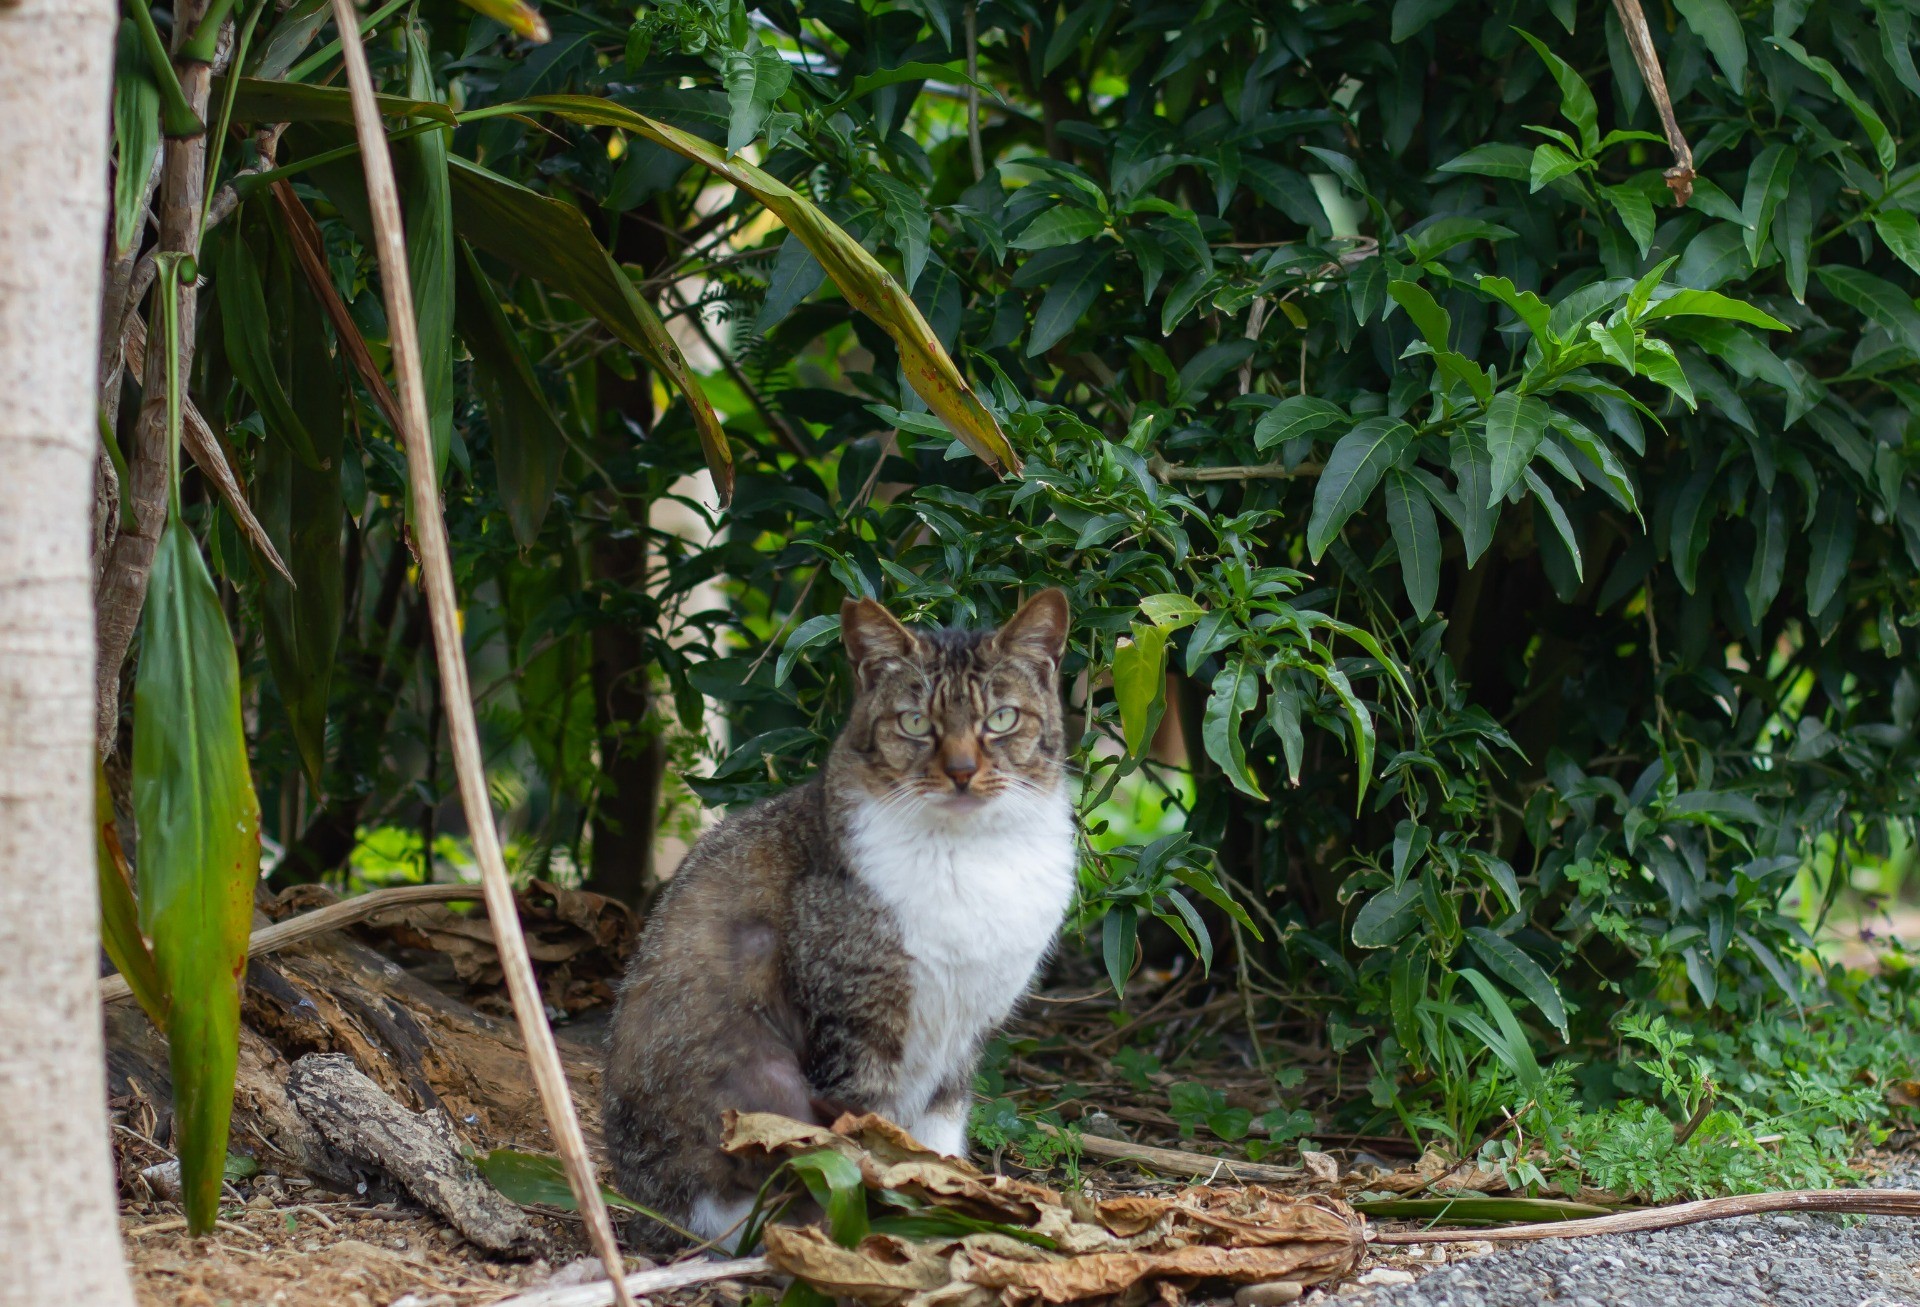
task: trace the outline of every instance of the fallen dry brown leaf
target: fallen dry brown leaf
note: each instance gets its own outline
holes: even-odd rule
[[[826,1293],[878,1307],[1026,1307],[1115,1299],[1179,1301],[1200,1281],[1321,1283],[1341,1277],[1357,1267],[1365,1242],[1360,1220],[1342,1200],[1322,1196],[1293,1196],[1260,1187],[1192,1186],[1168,1195],[1134,1194],[1099,1200],[1008,1177],[985,1174],[964,1160],[936,1154],[881,1117],[846,1115],[829,1128],[765,1114],[729,1114],[725,1146],[734,1153],[760,1153],[775,1161],[827,1148],[856,1163],[866,1186],[930,1208],[1000,1224],[1005,1230],[919,1239],[874,1232],[849,1249],[814,1227],[771,1226],[764,1234],[769,1261]]]

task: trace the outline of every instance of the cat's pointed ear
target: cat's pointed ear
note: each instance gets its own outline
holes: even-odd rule
[[[906,661],[914,658],[919,646],[918,638],[877,602],[868,598],[844,600],[841,607],[842,640],[857,676],[864,685],[869,681],[870,669],[889,659]]]
[[[1003,653],[1024,655],[1044,660],[1057,667],[1065,650],[1069,627],[1070,609],[1064,592],[1056,588],[1048,588],[1031,597],[993,636],[994,648]]]

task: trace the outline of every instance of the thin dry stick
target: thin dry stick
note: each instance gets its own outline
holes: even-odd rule
[[[246,954],[250,958],[270,954],[316,936],[357,923],[387,909],[427,902],[468,901],[483,898],[483,890],[477,885],[432,884],[393,887],[350,898],[259,929],[251,934]],[[129,996],[130,990],[124,979],[117,974],[100,979],[101,1002],[112,1002]]]
[[[970,0],[964,11],[964,31],[965,35],[968,84],[966,94],[968,137],[971,167],[976,182],[984,178],[984,159],[980,125],[979,73],[977,31],[977,5]]]
[[[419,554],[458,784],[502,966],[552,1138],[593,1244],[607,1270],[619,1307],[635,1307],[623,1281],[625,1267],[578,1121],[522,933],[491,810],[466,663],[445,524],[440,509],[400,204],[385,132],[351,0],[331,0],[347,74],[373,218],[403,424],[412,506],[412,525]]]
[[[639,1272],[625,1278],[625,1290],[635,1295],[652,1294],[703,1283],[765,1275],[773,1270],[764,1255],[728,1261],[697,1261]],[[604,1307],[613,1301],[612,1286],[605,1282],[534,1291],[494,1303],[491,1307]]]
[[[1676,206],[1686,206],[1691,197],[1695,175],[1691,149],[1675,118],[1665,80],[1639,0],[1614,0],[1614,4],[1636,63],[1653,101],[1674,158],[1674,164],[1662,174],[1674,195]]]
[[[1167,1174],[1206,1179],[1222,1175],[1241,1183],[1254,1182],[1282,1183],[1296,1181],[1305,1173],[1303,1167],[1255,1163],[1112,1139],[1083,1132],[1077,1139],[1082,1153],[1103,1161],[1126,1162]],[[1050,1134],[1058,1134],[1058,1130],[1042,1122],[1039,1128]]]
[[[1920,1191],[1894,1190],[1804,1190],[1725,1197],[1600,1217],[1500,1228],[1367,1232],[1369,1244],[1423,1244],[1447,1242],[1494,1241],[1514,1242],[1663,1230],[1706,1221],[1783,1211],[1920,1217]],[[1462,1202],[1463,1210],[1472,1200]]]

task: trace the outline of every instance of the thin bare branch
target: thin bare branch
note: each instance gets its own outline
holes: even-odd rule
[[[1386,1232],[1368,1231],[1369,1244],[1422,1244],[1475,1241],[1515,1242],[1663,1230],[1708,1221],[1775,1212],[1825,1212],[1857,1215],[1920,1216],[1920,1191],[1848,1189],[1844,1190],[1808,1190],[1739,1195],[1590,1218],[1509,1227],[1444,1230],[1426,1229]]]
[[[473,704],[445,523],[441,513],[400,202],[386,136],[351,0],[332,0],[350,90],[373,218],[402,416],[400,430],[407,455],[413,531],[420,559],[457,778],[500,959],[552,1137],[593,1244],[608,1272],[615,1301],[622,1307],[634,1307],[624,1283],[625,1267],[574,1108],[522,933],[490,803]]]

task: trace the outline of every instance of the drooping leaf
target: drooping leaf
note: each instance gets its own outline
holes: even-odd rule
[[[1374,417],[1361,422],[1335,445],[1317,482],[1307,538],[1310,554],[1316,562],[1349,518],[1366,503],[1388,468],[1396,462],[1413,436],[1412,428],[1398,419]]]
[[[640,354],[672,381],[687,400],[712,475],[723,502],[732,496],[733,462],[730,446],[702,386],[659,318],[597,238],[579,210],[546,197],[455,155],[449,158],[455,228],[461,238],[521,272],[563,291],[607,326],[624,345]]]
[[[534,546],[558,483],[568,442],[544,395],[532,365],[472,249],[462,242],[456,272],[456,313],[459,332],[474,360],[473,378],[486,405],[500,495],[517,543],[525,550]]]
[[[260,855],[258,806],[251,779],[239,695],[239,670],[226,618],[191,532],[177,516],[168,523],[157,549],[142,625],[134,713],[133,801],[139,838],[137,874],[141,932],[152,941],[153,958],[169,999],[168,1039],[175,1112],[175,1148],[183,1165],[187,1218],[195,1229],[212,1229],[217,1207],[237,1068],[240,994]]]
[[[1421,482],[1394,468],[1386,476],[1385,495],[1389,525],[1398,549],[1400,568],[1404,586],[1416,617],[1423,620],[1431,613],[1437,596],[1439,576],[1439,533],[1432,502]]]
[[[1371,949],[1391,947],[1407,934],[1417,919],[1421,898],[1421,887],[1417,880],[1411,880],[1382,890],[1368,898],[1354,918],[1351,934],[1355,946]]]
[[[1328,401],[1311,396],[1295,395],[1282,400],[1262,414],[1254,429],[1255,448],[1264,450],[1298,437],[1344,423],[1348,420],[1345,411]]]
[[[1747,53],[1744,33],[1738,16],[1727,0],[1675,0],[1675,8],[1712,54],[1736,95],[1744,94]]]
[[[303,281],[292,280],[285,330],[292,402],[312,440],[319,468],[304,467],[280,442],[268,442],[256,457],[251,493],[256,516],[293,576],[291,583],[258,558],[262,636],[268,662],[299,755],[315,794],[324,793],[325,727],[337,648],[343,630],[344,562],[340,538],[345,517],[340,470],[345,456],[344,393],[329,350],[322,311]]]
[[[1115,699],[1121,716],[1124,740],[1130,757],[1144,757],[1165,707],[1166,650],[1167,630],[1159,625],[1134,623],[1130,640],[1115,649],[1112,672]]]
[[[243,76],[235,89],[233,120],[238,123],[328,123],[349,124],[353,122],[351,99],[346,87],[331,87]],[[452,127],[458,124],[450,108],[432,99],[379,95],[375,101],[383,118],[428,118]],[[217,103],[226,92],[226,77],[216,77],[212,84],[212,100]]]
[[[227,360],[237,379],[259,407],[269,435],[285,444],[305,467],[316,469],[320,466],[320,454],[282,386],[272,355],[265,291],[254,253],[242,234],[237,219],[212,242],[214,277]]]
[[[1566,1010],[1558,988],[1549,974],[1532,957],[1505,938],[1482,926],[1471,926],[1466,932],[1474,950],[1492,973],[1509,984],[1532,1004],[1565,1039],[1570,1037]]]
[[[425,393],[437,483],[444,484],[453,438],[454,245],[451,192],[448,174],[449,133],[431,130],[406,142],[403,147],[412,157],[403,200],[408,266],[419,336],[422,383]],[[408,95],[424,103],[436,98],[426,44],[417,27],[409,24],[406,34]]]
[[[527,107],[553,112],[576,122],[617,127],[637,133],[704,166],[756,198],[806,244],[851,304],[886,330],[901,352],[902,370],[911,386],[967,447],[997,469],[1015,470],[1021,463],[991,414],[979,402],[907,293],[863,247],[804,196],[742,158],[730,158],[701,138],[607,100],[586,96],[544,96],[526,102]]]
[[[1234,658],[1215,676],[1203,715],[1202,740],[1207,753],[1221,768],[1223,773],[1236,788],[1254,798],[1264,800],[1265,796],[1248,767],[1241,721],[1257,705],[1260,682],[1257,670],[1244,659]]]
[[[165,1031],[167,1024],[167,991],[140,928],[131,872],[119,838],[112,798],[103,763],[96,758],[94,785],[96,870],[101,909],[101,945],[117,972],[125,979],[132,994],[158,1030]]]
[[[136,24],[130,18],[121,22],[116,48],[113,111],[116,157],[114,185],[114,245],[117,256],[124,257],[141,238],[146,211],[147,186],[160,162],[160,129],[161,93],[154,79]]]
[[[1113,261],[1112,253],[1105,251],[1090,251],[1063,271],[1049,287],[1034,316],[1025,353],[1030,357],[1044,353],[1073,330],[1103,288]]]
[[[1497,395],[1489,406],[1484,425],[1484,438],[1490,462],[1487,506],[1491,508],[1503,500],[1523,476],[1546,432],[1549,410],[1542,400],[1507,390]]]

